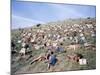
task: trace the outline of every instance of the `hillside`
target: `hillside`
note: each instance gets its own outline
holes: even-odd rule
[[[67,19],[63,21],[52,22],[45,24],[40,24],[38,27],[37,25],[32,27],[28,28],[19,29],[11,30],[11,39],[14,44],[12,47],[11,51],[11,69],[12,75],[14,74],[25,73],[25,74],[30,73],[34,73],[49,72],[66,71],[84,70],[96,69],[96,33],[96,19],[94,18],[83,18],[78,19]],[[32,61],[34,59],[39,56],[39,55],[47,52],[48,50],[48,46],[53,46],[54,48],[53,44],[57,44],[56,47],[61,46],[59,47],[63,48],[63,51],[55,51],[55,47],[54,50],[54,52],[58,60],[54,67],[52,67],[49,69],[47,69],[47,67],[48,63],[44,61],[39,61],[35,62],[32,64],[30,64]],[[68,59],[67,57],[68,55],[72,56],[77,53],[80,54],[84,57],[83,58],[87,60],[87,63],[84,65],[80,65],[79,62],[73,61]],[[30,52],[26,54],[25,58],[20,58],[20,57],[19,53],[22,47],[23,40],[25,40],[25,44],[26,42],[29,46],[29,48],[25,51],[30,51]],[[71,44],[72,46],[74,42],[74,45],[78,45],[80,47],[75,47],[75,51],[74,48],[68,48]],[[15,49],[16,51],[16,53],[12,53]],[[74,32],[76,32],[75,36],[74,33]],[[33,40],[34,40],[34,42],[30,41]],[[46,46],[43,45],[47,44],[46,45]],[[82,39],[83,38],[85,39]],[[36,48],[37,47],[39,48]]]

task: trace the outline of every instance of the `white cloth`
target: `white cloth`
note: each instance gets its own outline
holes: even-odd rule
[[[96,34],[92,33],[91,36],[94,37],[95,35]]]
[[[79,32],[82,32],[82,30],[79,30]]]
[[[26,43],[22,43],[22,47],[25,47]]]
[[[56,47],[57,45],[57,43],[53,43],[53,47]]]
[[[84,36],[82,37],[80,38],[85,41],[86,40]]]
[[[79,59],[79,64],[82,65],[86,65],[87,64],[87,60],[85,59]]]
[[[60,38],[60,35],[57,35],[57,39]]]
[[[25,48],[22,48],[20,51],[20,53],[25,54]]]
[[[78,43],[78,37],[74,37],[76,43]]]
[[[36,45],[35,44],[35,48],[36,50],[40,49],[40,46]]]
[[[70,37],[70,40],[74,39],[72,38],[74,37]]]
[[[81,37],[85,35],[83,34],[82,32],[80,35]]]
[[[31,33],[28,33],[28,36],[31,36]]]
[[[51,37],[51,34],[48,34],[48,37]]]
[[[31,38],[31,42],[34,42],[36,40],[32,39]]]
[[[84,43],[84,46],[88,46],[88,43]]]
[[[88,29],[89,28],[93,28],[93,25],[91,24],[87,24]]]
[[[18,43],[21,43],[21,40],[18,40]]]

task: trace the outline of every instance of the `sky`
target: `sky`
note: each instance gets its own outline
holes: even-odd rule
[[[48,22],[53,22],[58,20],[62,20],[70,18],[81,18],[92,17],[96,17],[96,8],[95,6],[87,5],[83,5],[67,4],[59,4],[51,3],[31,2],[27,2],[12,0],[12,7],[11,5],[12,11],[11,9],[12,13],[12,29],[27,27],[29,27],[37,24],[40,23],[44,24]]]

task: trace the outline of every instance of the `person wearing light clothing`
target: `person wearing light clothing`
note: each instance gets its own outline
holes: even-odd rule
[[[22,48],[19,53],[22,54],[20,55],[25,57],[25,53],[26,49],[24,48]]]

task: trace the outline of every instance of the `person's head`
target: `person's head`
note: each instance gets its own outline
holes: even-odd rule
[[[71,45],[74,45],[73,41],[72,43],[71,41]]]
[[[51,50],[51,55],[54,54],[53,50],[52,52]]]
[[[60,43],[60,46],[63,46],[63,43]]]

